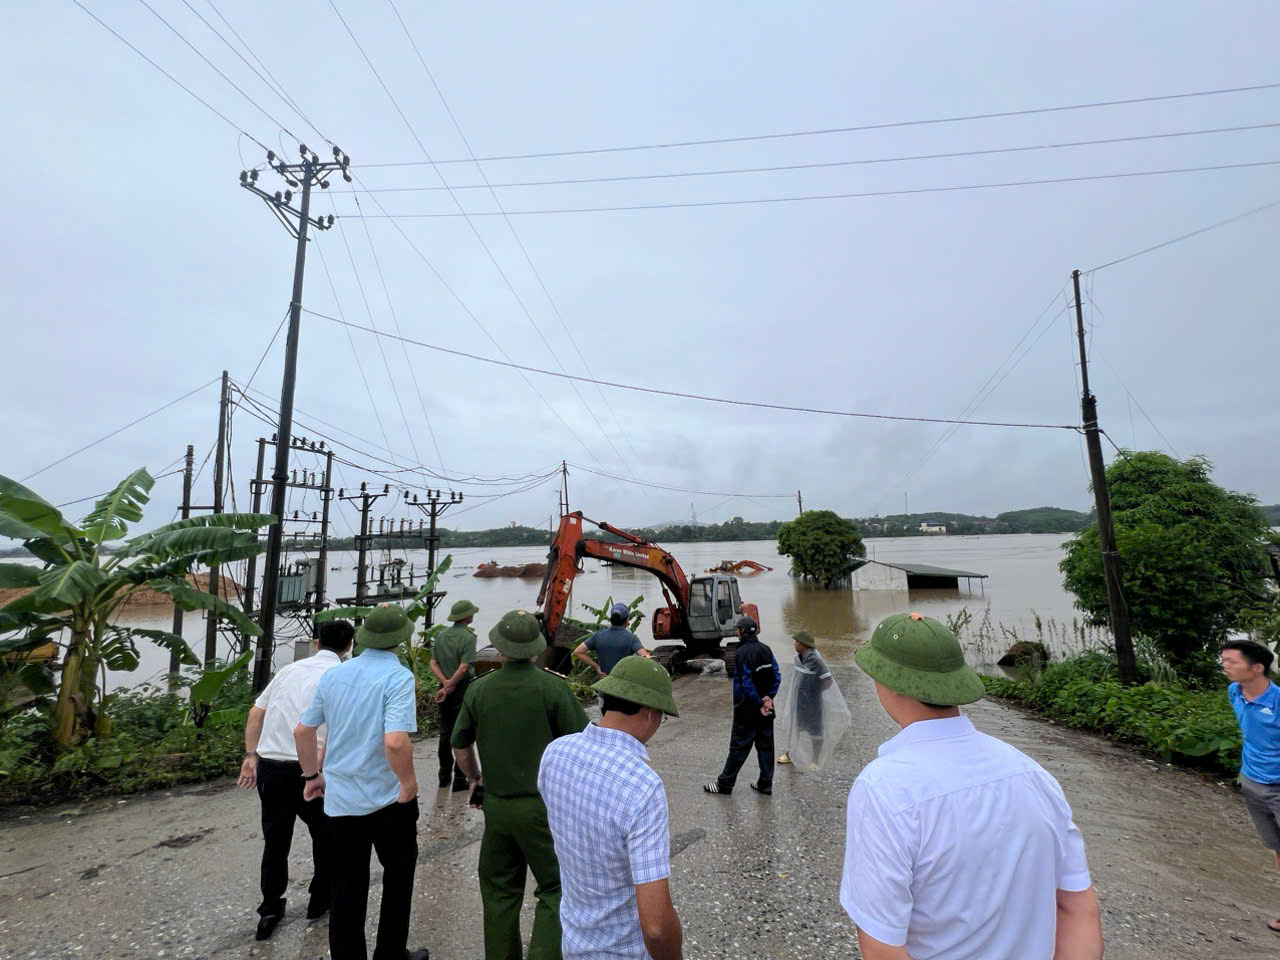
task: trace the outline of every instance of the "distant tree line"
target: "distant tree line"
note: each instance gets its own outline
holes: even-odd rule
[[[991,517],[941,512],[931,512],[855,518],[864,537],[930,536],[938,534],[921,529],[922,524],[945,526],[949,535],[977,534],[1074,533],[1083,529],[1092,517],[1092,511],[1088,513],[1053,507],[1041,507],[1007,512]]]

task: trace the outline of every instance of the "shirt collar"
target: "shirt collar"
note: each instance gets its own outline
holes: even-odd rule
[[[332,650],[324,649],[318,649],[313,655],[312,659],[318,659],[322,658],[329,659],[339,663],[341,662],[341,656]]]
[[[648,764],[649,758],[645,745],[633,736],[623,731],[600,726],[597,722],[592,722],[584,729],[584,733],[590,738],[602,744],[634,754],[640,757]]]
[[[895,736],[881,745],[877,754],[883,756],[909,747],[916,744],[931,741],[957,738],[974,734],[976,730],[967,716],[962,716],[917,721],[904,728]]]
[[[1251,700],[1245,693],[1242,686],[1238,684],[1237,688],[1242,700],[1247,704],[1254,704],[1273,707],[1277,705],[1277,698],[1280,697],[1280,688],[1274,682],[1270,682],[1267,688],[1258,698]]]

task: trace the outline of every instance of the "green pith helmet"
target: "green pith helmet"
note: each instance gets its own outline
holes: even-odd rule
[[[812,649],[817,649],[817,645],[816,640],[811,633],[805,630],[801,630],[793,634],[793,640],[802,644]]]
[[[459,600],[453,604],[447,619],[452,622],[456,622],[472,616],[479,612],[479,608],[468,600]]]
[[[673,695],[672,680],[667,671],[659,664],[650,659],[636,655],[629,655],[618,662],[610,673],[593,685],[592,689],[600,693],[643,706],[657,709],[668,715],[675,717],[679,715]]]
[[[374,609],[365,620],[357,632],[355,639],[357,644],[365,648],[378,649],[392,649],[409,637],[413,630],[413,624],[402,607],[397,605],[385,604]]]
[[[889,616],[877,626],[870,639],[855,652],[855,661],[860,668],[883,686],[900,694],[926,703],[949,706],[971,703],[983,698],[985,691],[981,678],[965,663],[962,647],[953,632],[940,622],[916,613]]]
[[[546,641],[539,622],[533,615],[523,610],[515,610],[504,614],[500,621],[489,631],[489,640],[500,653],[512,660],[530,660],[542,652],[546,647]]]

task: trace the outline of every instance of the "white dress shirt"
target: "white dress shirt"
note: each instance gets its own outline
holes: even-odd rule
[[[1054,952],[1057,890],[1082,891],[1091,886],[1082,837],[1072,820],[1071,810],[1057,781],[1029,757],[1003,742],[977,731],[964,716],[912,723],[879,748],[879,757],[866,766],[853,785],[848,801],[846,851],[839,900],[859,929],[887,945],[905,946],[913,960],[1051,960]]]
[[[297,755],[293,731],[304,711],[310,705],[321,676],[341,663],[339,654],[322,648],[312,656],[289,664],[279,671],[255,701],[256,706],[266,711],[257,750],[259,756],[269,759],[283,761],[297,761]],[[327,728],[322,725],[317,734],[319,748],[323,750]]]

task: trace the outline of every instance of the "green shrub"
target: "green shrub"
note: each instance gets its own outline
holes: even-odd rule
[[[1224,689],[1193,689],[1151,682],[1126,688],[1115,679],[1115,662],[1103,654],[1093,653],[1049,666],[1036,679],[1020,683],[1005,678],[983,677],[989,695],[1019,701],[1067,725],[1093,731],[1152,750],[1165,760],[1233,776],[1240,771],[1241,734]]]

